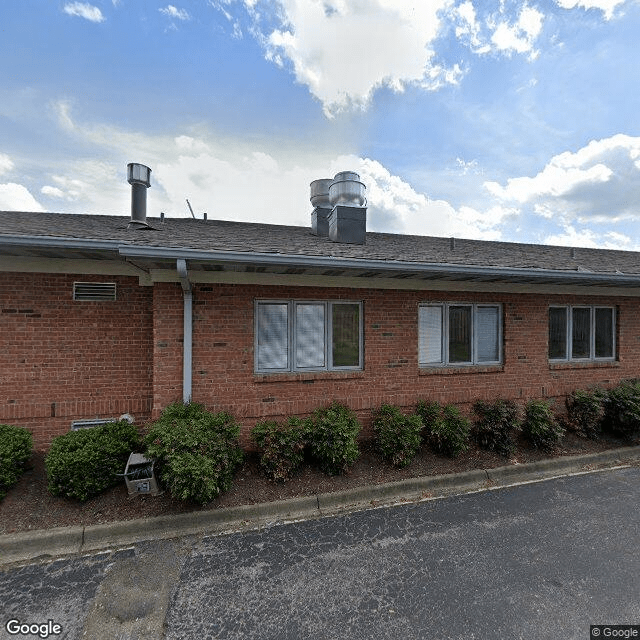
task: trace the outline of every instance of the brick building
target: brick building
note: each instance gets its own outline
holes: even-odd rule
[[[0,212],[0,422],[30,427],[37,447],[45,449],[55,435],[68,431],[74,421],[114,418],[128,412],[141,424],[157,416],[169,402],[189,399],[234,414],[243,425],[243,438],[258,419],[306,414],[336,398],[358,412],[366,429],[371,410],[386,401],[411,410],[421,397],[468,406],[476,398],[562,398],[572,390],[637,377],[640,369],[640,253],[365,232],[366,208],[355,222],[350,216],[355,207],[337,205],[333,211],[316,207],[311,228],[211,220],[180,219],[16,212]]]

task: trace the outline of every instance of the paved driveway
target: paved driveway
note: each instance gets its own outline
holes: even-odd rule
[[[206,638],[295,639],[512,639],[589,639],[589,624],[640,623],[640,509],[640,468],[630,468],[569,477],[438,500],[213,537],[150,542],[117,552],[32,565],[0,573],[0,596],[6,620],[12,617],[28,622],[52,619],[63,626],[63,634],[49,637],[202,639]],[[7,634],[4,621],[0,637],[26,637]]]

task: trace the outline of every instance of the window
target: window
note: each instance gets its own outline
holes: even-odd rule
[[[615,353],[615,311],[613,307],[584,306],[558,306],[549,308],[549,360],[581,360],[614,359]]]
[[[256,328],[255,369],[259,372],[272,372],[356,369],[362,369],[362,302],[304,301],[287,300],[283,301],[256,301]]]
[[[501,362],[501,305],[440,303],[420,305],[419,310],[419,365],[424,366],[484,364],[493,364]]]

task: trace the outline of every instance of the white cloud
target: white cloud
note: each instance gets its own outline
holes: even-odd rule
[[[319,178],[330,177],[343,170],[356,170],[368,188],[368,229],[399,233],[496,239],[500,237],[499,224],[513,212],[509,206],[496,206],[488,211],[479,211],[469,207],[456,208],[444,200],[430,198],[390,171],[378,161],[353,155],[342,155],[315,145],[312,150],[278,143],[257,145],[238,139],[222,139],[205,131],[168,138],[143,135],[104,125],[85,125],[74,121],[70,110],[64,104],[62,125],[66,131],[86,144],[94,144],[96,155],[112,159],[102,162],[78,161],[66,167],[57,166],[42,189],[43,195],[62,202],[73,212],[129,214],[129,188],[125,176],[126,161],[140,161],[152,168],[151,187],[148,193],[148,215],[158,215],[162,210],[169,216],[186,217],[190,215],[185,200],[189,200],[199,218],[207,211],[209,218],[244,221],[254,221],[310,226],[309,182]]]
[[[189,20],[190,16],[188,12],[184,9],[179,9],[172,5],[167,5],[167,7],[158,9],[160,12],[169,17],[184,21]]]
[[[448,5],[450,0],[417,3],[410,0],[328,0],[322,3],[315,0],[280,0],[282,26],[262,35],[268,58],[281,66],[287,61],[293,65],[293,71],[298,81],[308,86],[312,94],[322,102],[326,115],[331,116],[345,109],[366,107],[374,90],[385,85],[395,91],[400,91],[411,83],[430,89],[457,82],[462,74],[458,65],[446,68],[436,61],[432,45],[441,30],[440,12]]]
[[[502,201],[508,201],[531,206],[533,212],[548,218],[563,217],[568,220],[577,219],[619,220],[625,218],[640,218],[640,138],[619,134],[609,138],[591,142],[575,153],[566,152],[553,157],[540,173],[533,177],[521,177],[509,179],[505,186],[492,182],[486,182],[485,186],[490,193]]]
[[[11,159],[8,155],[0,153],[0,175],[7,173],[13,169],[14,165]]]
[[[0,210],[15,211],[44,211],[44,209],[36,199],[31,194],[25,186],[13,183],[0,184]]]
[[[496,25],[491,40],[496,49],[502,52],[510,53],[513,52],[521,54],[529,53],[531,57],[536,57],[537,53],[534,48],[534,44],[542,29],[543,15],[538,10],[525,5],[522,9],[515,24],[507,21],[499,21]]]
[[[337,171],[350,167],[359,172],[361,179],[367,186],[368,230],[417,235],[423,235],[469,237],[485,239],[500,239],[500,232],[498,226],[502,220],[513,212],[510,208],[495,207],[488,212],[480,212],[470,207],[461,207],[457,209],[444,200],[435,200],[416,190],[408,183],[398,176],[391,174],[389,170],[376,160],[354,156],[343,156],[333,161],[331,168]]]
[[[64,199],[66,196],[65,192],[62,189],[48,185],[46,185],[41,188],[41,193],[46,196],[60,199]]]
[[[582,229],[578,230],[572,225],[565,225],[564,232],[547,236],[543,239],[546,244],[564,246],[613,249],[621,250],[636,251],[640,250],[640,243],[636,242],[634,243],[630,237],[615,231],[608,231],[599,235],[591,229]]]
[[[73,2],[64,4],[63,11],[69,15],[80,17],[95,23],[103,22],[105,19],[99,8],[87,3],[79,2]]]
[[[556,4],[562,8],[571,9],[578,7],[585,9],[598,9],[602,11],[606,19],[609,20],[613,17],[615,10],[619,5],[624,4],[625,0],[555,0]]]
[[[542,31],[544,16],[538,9],[530,7],[526,4],[515,9],[509,4],[502,2],[495,11],[489,3],[474,6],[470,0],[466,0],[450,9],[448,16],[455,26],[455,36],[475,53],[480,55],[491,53],[510,55],[514,53],[526,55],[531,59],[535,58],[539,52],[535,49],[535,44]]]

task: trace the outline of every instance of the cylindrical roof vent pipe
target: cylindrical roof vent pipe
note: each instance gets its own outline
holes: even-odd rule
[[[128,182],[132,185],[131,200],[131,219],[130,224],[139,227],[148,227],[146,220],[146,191],[150,186],[150,179],[151,169],[144,165],[137,163],[130,163],[127,165],[128,171]]]

